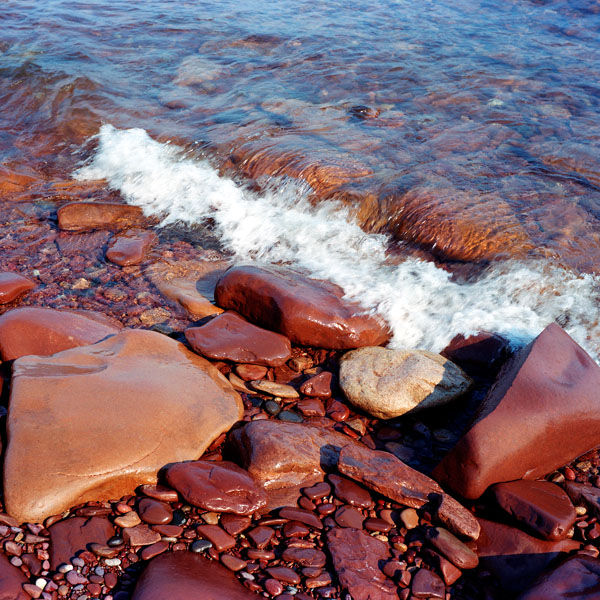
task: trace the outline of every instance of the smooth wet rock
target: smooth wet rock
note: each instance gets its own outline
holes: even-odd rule
[[[347,528],[333,528],[327,534],[327,542],[334,567],[343,588],[347,590],[354,600],[397,600],[396,585],[382,573],[380,565],[389,558],[387,545],[357,529]]]
[[[509,340],[497,334],[486,332],[481,332],[467,337],[457,334],[440,354],[458,365],[470,375],[476,375],[486,378],[496,375],[499,369],[512,353]]]
[[[325,371],[312,377],[303,383],[300,388],[300,392],[304,395],[316,398],[329,398],[332,393],[331,387],[332,381],[332,373]]]
[[[205,525],[201,525],[196,528],[196,531],[199,537],[209,540],[214,548],[219,552],[225,551],[235,546],[236,540],[219,526],[207,524]]]
[[[50,564],[52,569],[56,570],[61,563],[68,563],[81,552],[87,550],[89,545],[94,544],[105,545],[110,538],[115,535],[115,528],[106,517],[92,517],[88,519],[81,517],[74,517],[57,522],[49,528],[51,541],[50,550]]]
[[[152,560],[142,575],[136,586],[132,600],[224,600],[249,600],[256,599],[256,595],[244,588],[231,571],[217,562],[209,560],[198,554],[187,552],[174,552],[163,554]]]
[[[236,311],[253,323],[284,335],[294,343],[322,348],[347,349],[382,344],[389,339],[390,333],[387,327],[380,319],[369,314],[360,306],[343,300],[343,290],[332,283],[312,279],[291,270],[277,267],[261,268],[250,266],[230,268],[220,279],[215,290],[215,298],[219,307]]]
[[[217,360],[222,360],[267,366],[279,366],[285,363],[291,356],[291,345],[289,339],[282,335],[261,328],[251,324],[234,312],[228,311],[216,317],[201,327],[192,327],[185,330],[185,336],[194,350],[207,357]]]
[[[0,600],[30,600],[31,596],[24,591],[22,585],[29,582],[20,569],[11,564],[4,554],[0,554]]]
[[[47,358],[30,356],[15,360],[7,426],[8,445],[4,466],[4,488],[7,511],[21,521],[40,522],[48,516],[85,501],[114,499],[133,492],[137,485],[156,483],[157,471],[169,463],[197,459],[212,442],[242,417],[243,407],[239,396],[216,368],[169,337],[151,331],[127,330],[95,345],[69,350]]]
[[[160,501],[148,498],[142,498],[138,504],[138,511],[141,518],[145,523],[157,525],[163,525],[168,524],[172,520],[173,512],[169,505]]]
[[[267,380],[259,380],[257,381],[252,381],[248,384],[253,390],[281,398],[292,399],[300,398],[298,392],[291,386]]]
[[[479,519],[481,527],[481,534],[476,543],[480,566],[494,574],[497,580],[502,584],[502,588],[510,592],[522,591],[531,585],[535,578],[549,567],[562,556],[580,547],[579,543],[571,540],[551,541],[543,541],[533,537],[518,529],[502,524],[483,519]]]
[[[379,347],[366,347],[346,353],[340,361],[339,385],[348,399],[352,404],[378,418],[389,419],[402,415],[409,411],[429,408],[445,404],[465,393],[471,385],[471,381],[461,369],[450,361],[437,354],[422,350],[398,350]]]
[[[338,469],[343,474],[388,498],[411,508],[420,508],[429,502],[439,506],[436,516],[454,533],[475,539],[479,536],[479,526],[477,520],[470,512],[454,499],[443,491],[437,483],[425,475],[413,469],[388,452],[371,450],[363,445],[346,446],[341,449],[338,460]]]
[[[225,461],[216,462],[206,461],[198,461],[175,464],[167,469],[167,480],[172,487],[178,491],[185,500],[191,504],[211,511],[238,514],[243,515],[255,512],[266,505],[266,494],[254,481],[248,472],[233,463]]]
[[[121,266],[128,266],[140,264],[144,259],[149,249],[158,241],[158,236],[153,231],[136,229],[132,229],[113,237],[106,253],[106,258],[110,261]]]
[[[123,537],[124,541],[127,545],[135,547],[144,546],[149,546],[159,542],[161,539],[161,535],[157,532],[153,530],[147,525],[143,524],[140,524],[133,527],[128,527],[123,529]]]
[[[16,299],[36,286],[34,282],[23,276],[17,273],[6,271],[0,273],[0,304],[6,304]]]
[[[334,493],[338,499],[348,504],[362,508],[370,509],[374,507],[374,502],[368,490],[349,479],[331,473],[328,477],[329,482],[333,485]]]
[[[420,568],[414,575],[411,581],[411,591],[414,598],[434,599],[438,598],[443,600],[445,597],[446,588],[444,583],[440,577],[431,571],[423,568]]]
[[[502,369],[493,387],[484,400],[470,427],[457,444],[434,470],[434,477],[466,498],[478,498],[491,484],[520,479],[537,479],[563,465],[597,445],[600,434],[600,368],[574,340],[556,324],[551,324],[531,343],[512,357]]]
[[[576,520],[575,508],[566,492],[556,484],[545,481],[538,481],[518,480],[518,481],[496,484],[491,489],[499,505],[531,533],[535,536],[550,540],[557,540],[564,539]]]
[[[37,355],[46,356],[75,347],[93,344],[120,331],[123,327],[119,322],[94,311],[76,310],[78,311],[58,310],[47,308],[24,307],[11,310],[0,316],[0,357],[5,361],[12,360],[27,355]]]
[[[600,596],[600,560],[585,556],[574,556],[566,559],[555,568],[542,575],[531,588],[519,596],[518,600],[597,600]]]
[[[445,529],[438,527],[436,528],[430,528],[427,533],[427,538],[434,547],[457,567],[460,569],[472,569],[476,567],[479,561],[477,556],[471,549]]]
[[[357,529],[362,529],[365,518],[363,514],[357,509],[351,506],[342,506],[334,513],[334,518],[337,524],[341,527],[349,527]]]
[[[134,226],[144,225],[147,221],[140,207],[123,204],[113,203],[87,202],[72,202],[59,208],[57,212],[59,229],[69,231],[80,231],[92,229],[124,229]]]
[[[573,482],[565,482],[564,487],[566,492],[570,498],[575,504],[585,506],[590,514],[595,517],[600,518],[600,489],[592,486]]]

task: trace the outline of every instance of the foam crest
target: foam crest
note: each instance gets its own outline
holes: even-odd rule
[[[215,225],[215,232],[238,259],[270,263],[287,263],[319,277],[328,279],[343,287],[347,295],[380,314],[390,323],[394,333],[392,345],[396,347],[416,347],[439,351],[458,333],[468,334],[483,330],[494,331],[509,336],[516,345],[525,343],[555,319],[597,359],[600,354],[600,326],[598,322],[599,278],[590,274],[578,275],[547,262],[524,263],[500,262],[475,282],[458,283],[445,271],[426,261],[411,259],[394,266],[385,259],[389,241],[385,235],[365,233],[353,222],[345,209],[333,203],[323,203],[315,207],[306,200],[307,190],[295,184],[282,184],[278,189],[257,194],[220,175],[208,162],[184,157],[180,148],[155,141],[142,129],[119,130],[105,124],[98,135],[98,148],[90,162],[75,172],[76,179],[106,179],[110,187],[119,190],[128,203],[140,206],[147,215],[160,215],[163,224],[173,223],[194,224],[211,218]]]

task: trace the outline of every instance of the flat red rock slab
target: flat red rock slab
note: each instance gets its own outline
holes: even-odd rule
[[[93,229],[116,228],[125,228],[142,225],[148,220],[144,218],[142,209],[136,206],[114,203],[86,202],[73,202],[60,207],[57,212],[59,229],[70,231],[79,231]]]
[[[121,266],[128,266],[140,264],[144,259],[151,246],[158,240],[158,236],[152,231],[146,230],[134,229],[115,236],[111,241],[108,249],[106,253],[106,257],[109,261]]]
[[[132,600],[255,600],[257,596],[243,587],[231,571],[215,561],[210,561],[199,555],[189,552],[174,552],[163,554],[152,560],[142,575],[136,586]]]
[[[0,304],[7,304],[35,287],[35,283],[20,274],[12,272],[0,272]]]
[[[553,541],[543,541],[533,537],[518,529],[483,519],[479,519],[481,527],[481,534],[476,543],[480,566],[494,574],[505,590],[512,592],[521,591],[531,585],[534,579],[549,567],[559,557],[580,547],[579,543],[571,540]]]
[[[499,505],[531,532],[538,537],[550,540],[557,540],[564,539],[576,520],[575,508],[566,492],[556,484],[545,481],[538,481],[518,480],[518,481],[496,484],[491,489]]]
[[[382,320],[365,312],[360,305],[343,300],[343,289],[329,282],[312,279],[294,271],[280,267],[261,268],[250,266],[242,266],[229,269],[218,282],[215,291],[216,304],[224,309],[236,311],[253,323],[284,335],[297,344],[322,348],[346,349],[383,344],[390,338],[390,331]]]
[[[250,514],[265,506],[267,498],[265,492],[258,487],[248,472],[233,463],[225,461],[216,462],[206,461],[194,461],[196,462],[178,463],[168,468],[166,476],[170,485],[180,493],[182,497],[191,504],[211,511],[240,514],[241,515]]]
[[[410,467],[388,452],[371,450],[362,445],[344,447],[339,453],[338,468],[341,473],[361,483],[386,497],[406,506],[419,508],[432,501],[439,502],[437,517],[455,533],[476,539],[479,534],[479,526],[475,517],[455,500],[443,492],[442,488],[432,479]]]
[[[384,575],[379,566],[389,559],[388,546],[381,541],[366,534],[361,530],[349,528],[333,528],[327,534],[327,541],[333,564],[343,589],[347,590],[355,600],[398,600],[396,585]]]
[[[600,596],[600,560],[585,556],[574,556],[568,558],[553,570],[541,576],[534,586],[520,596],[517,600],[597,600]]]
[[[31,600],[31,596],[23,590],[22,585],[30,582],[24,575],[20,569],[12,565],[4,554],[0,553],[0,600]]]
[[[491,484],[520,479],[538,479],[596,446],[600,437],[600,368],[570,336],[556,324],[551,324],[531,343],[519,352],[503,367],[494,385],[484,400],[470,428],[434,471],[434,477],[467,498],[479,498]]]
[[[0,316],[0,357],[5,361],[12,360],[27,355],[48,356],[67,349],[92,344],[118,332],[122,329],[122,325],[116,321],[93,311],[66,311],[47,308],[24,307],[11,310]]]
[[[192,327],[185,330],[186,338],[194,350],[207,357],[217,360],[228,360],[236,362],[266,366],[281,366],[291,357],[291,345],[289,339],[284,336],[251,324],[234,312],[228,311],[214,318],[206,324],[200,327]]]

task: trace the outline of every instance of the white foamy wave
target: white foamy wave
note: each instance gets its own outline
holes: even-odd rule
[[[285,262],[341,285],[349,297],[378,312],[390,323],[394,333],[392,345],[396,347],[416,347],[439,351],[458,333],[469,334],[482,330],[493,331],[509,336],[516,344],[525,343],[557,318],[572,336],[597,359],[600,354],[600,326],[598,322],[599,279],[591,275],[578,275],[548,263],[500,262],[475,282],[457,283],[445,271],[426,261],[410,259],[396,266],[385,260],[389,241],[386,236],[365,233],[350,218],[346,210],[330,202],[311,207],[300,185],[282,185],[279,189],[261,194],[254,193],[219,175],[208,162],[183,157],[179,147],[154,141],[143,129],[118,130],[105,124],[98,135],[98,148],[90,163],[76,171],[75,176],[80,180],[106,179],[111,187],[119,190],[128,203],[142,207],[146,214],[161,216],[164,224],[176,222],[193,225],[211,217],[220,240],[240,259],[271,263]]]

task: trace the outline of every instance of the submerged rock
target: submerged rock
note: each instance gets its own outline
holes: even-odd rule
[[[352,351],[344,355],[340,362],[340,385],[349,402],[379,419],[388,419],[400,416],[411,410],[420,410],[445,404],[466,392],[471,385],[471,381],[459,367],[441,355],[422,350],[398,350],[379,347],[367,347]]]
[[[151,246],[158,240],[158,236],[152,231],[134,229],[115,236],[111,241],[108,249],[106,253],[106,258],[110,261],[121,266],[127,266],[136,265],[142,262]]]
[[[70,231],[80,231],[92,229],[102,229],[106,228],[125,229],[134,226],[144,225],[147,220],[144,216],[140,207],[125,204],[93,202],[72,202],[59,208],[57,212],[59,229]]]
[[[242,417],[243,407],[239,396],[216,368],[172,339],[154,332],[138,330],[127,330],[95,345],[69,350],[47,358],[32,356],[15,360],[7,426],[8,445],[4,465],[4,488],[7,511],[21,521],[40,522],[45,518],[84,501],[113,499],[131,493],[138,484],[155,483],[158,470],[168,463],[197,459],[212,442]]]

